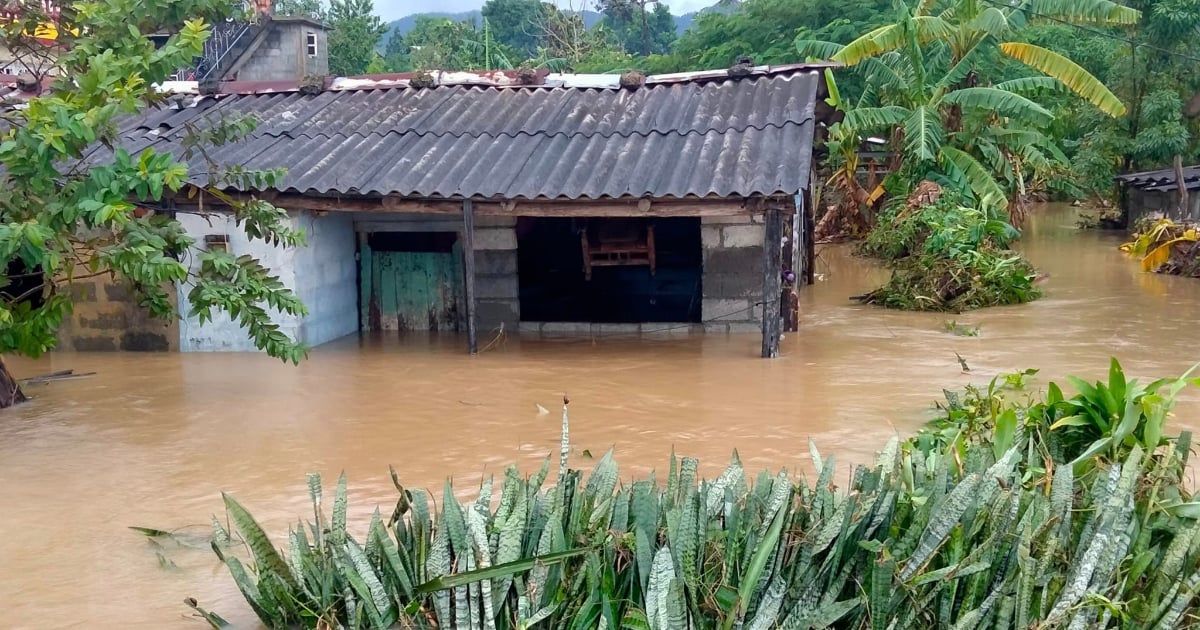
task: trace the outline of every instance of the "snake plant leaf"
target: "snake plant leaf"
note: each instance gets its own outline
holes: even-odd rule
[[[980,476],[976,473],[971,473],[958,484],[946,499],[941,509],[925,528],[918,547],[906,564],[899,576],[902,581],[907,581],[925,564],[935,551],[944,541],[951,530],[959,521],[969,505],[975,499],[974,495],[981,482]]]
[[[336,489],[330,526],[330,541],[335,547],[340,549],[346,543],[346,526],[348,499],[347,494],[347,482],[344,472],[339,477]]]
[[[675,579],[675,570],[669,545],[665,545],[657,550],[654,557],[645,599],[647,619],[652,630],[677,630],[670,625],[668,609],[671,582]]]
[[[502,565],[498,564],[465,573],[459,573],[452,575],[442,575],[418,586],[416,590],[421,594],[434,593],[477,581],[490,580],[501,577],[514,575],[527,572],[539,565],[551,566],[593,552],[592,548],[579,548],[570,550],[552,553],[524,559]]]
[[[250,550],[259,572],[270,572],[285,580],[290,587],[299,588],[288,565],[270,541],[268,537],[261,527],[248,511],[230,495],[223,493],[222,497],[231,520]]]

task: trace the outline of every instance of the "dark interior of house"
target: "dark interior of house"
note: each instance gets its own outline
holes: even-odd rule
[[[701,280],[702,258],[699,218],[611,219],[535,218],[522,217],[517,224],[521,319],[525,321],[621,323],[663,322],[699,322],[701,318]]]

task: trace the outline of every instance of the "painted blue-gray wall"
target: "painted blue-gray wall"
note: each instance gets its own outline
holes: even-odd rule
[[[202,216],[181,213],[178,218],[197,243],[187,258],[193,272],[199,269],[198,255],[203,251],[205,235],[224,235],[228,237],[229,251],[236,256],[248,254],[257,258],[295,292],[308,309],[308,315],[300,317],[275,312],[272,317],[285,334],[312,347],[354,333],[358,330],[354,223],[349,216],[335,213],[319,216],[309,212],[290,212],[290,221],[293,227],[303,229],[307,236],[307,245],[295,248],[271,246],[259,240],[251,241],[234,223],[231,216],[219,213]],[[180,352],[257,350],[243,328],[223,314],[214,312],[213,320],[202,325],[197,318],[186,313],[180,324]],[[187,309],[186,295],[191,287],[183,284],[179,289],[179,303]]]
[[[356,254],[356,237],[352,218],[347,214],[331,213],[321,216],[304,213],[298,216],[299,225],[306,231],[308,246],[297,250],[294,261],[294,289],[308,309],[308,315],[301,320],[299,330],[300,337],[307,345],[314,346],[358,332],[358,299]]]

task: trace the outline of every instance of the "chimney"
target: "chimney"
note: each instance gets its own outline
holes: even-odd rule
[[[254,0],[255,16],[258,18],[269,16],[273,13],[273,0]]]

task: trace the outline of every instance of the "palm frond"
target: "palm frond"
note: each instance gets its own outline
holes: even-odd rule
[[[1027,96],[1057,93],[1066,93],[1070,92],[1069,88],[1057,79],[1051,76],[1033,76],[1009,80],[998,83],[992,87],[1010,92]]]
[[[962,57],[942,78],[938,83],[936,87],[937,90],[947,90],[965,79],[977,65],[980,57],[984,55],[987,48],[981,44],[991,39],[986,38],[978,43],[965,53]]]
[[[973,87],[952,91],[943,97],[941,102],[960,105],[965,109],[994,112],[998,114],[1042,124],[1050,122],[1054,114],[1037,103],[1021,95],[991,87]]]
[[[1060,81],[1070,89],[1108,115],[1118,117],[1127,113],[1124,104],[1099,80],[1077,64],[1064,56],[1044,48],[1028,43],[1007,42],[999,44],[1001,51],[1006,55],[1015,59]]]
[[[938,112],[932,108],[924,106],[919,106],[913,110],[911,114],[904,123],[905,147],[907,154],[921,161],[935,161],[939,151],[945,140],[945,130],[941,122]]]
[[[940,160],[962,174],[970,190],[983,206],[994,206],[1001,209],[1007,208],[1007,199],[1003,190],[986,168],[971,155],[961,150],[951,146],[944,146],[941,151]]]
[[[952,25],[940,17],[936,16],[920,15],[901,23],[887,25],[866,33],[844,47],[831,59],[850,66],[857,65],[867,58],[876,57],[884,53],[902,48],[908,44],[908,27],[911,27],[920,43],[949,38],[954,32]]]
[[[984,32],[997,37],[1010,30],[1010,26],[1007,15],[997,7],[991,6],[978,14],[971,22],[970,28]]]
[[[844,45],[822,40],[817,40],[801,39],[797,38],[795,44],[797,51],[802,58],[813,58],[821,60],[826,60],[831,59],[844,49]]]
[[[882,129],[889,130],[905,122],[911,114],[907,108],[896,106],[859,108],[847,112],[843,122],[845,126],[860,132]]]
[[[1141,12],[1109,0],[1031,0],[1027,4],[1033,19],[1048,18],[1079,23],[1089,23],[1111,25],[1134,25],[1140,20]]]

